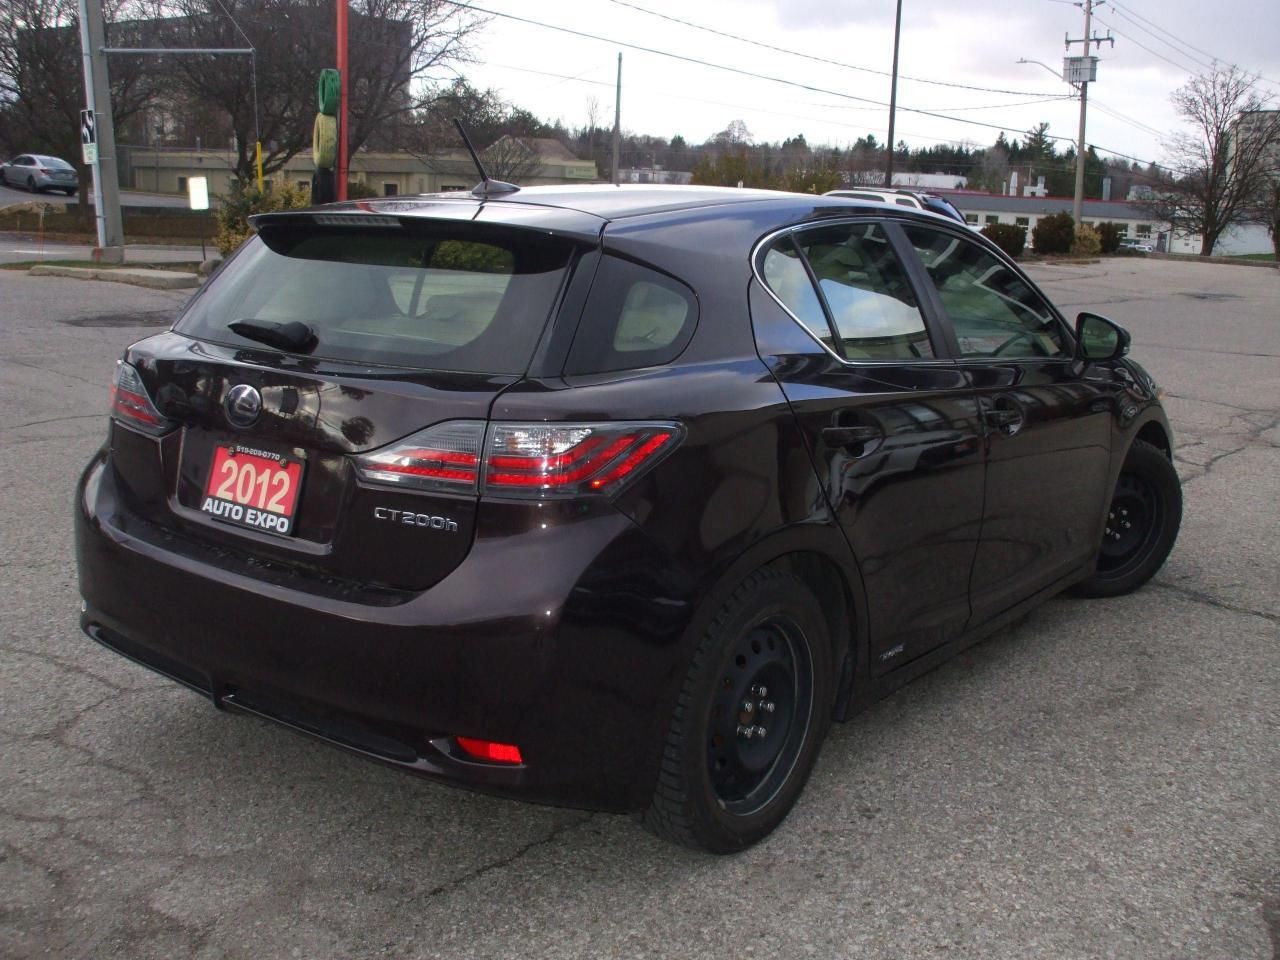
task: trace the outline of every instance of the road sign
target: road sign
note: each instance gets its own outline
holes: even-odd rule
[[[98,158],[96,136],[96,118],[93,110],[86,109],[80,111],[80,133],[82,144],[82,154],[83,162],[87,165],[96,163]]]

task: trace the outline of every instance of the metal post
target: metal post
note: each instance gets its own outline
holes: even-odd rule
[[[337,0],[337,41],[336,62],[340,77],[340,99],[338,115],[338,144],[336,196],[339,201],[346,201],[348,192],[348,75],[349,71],[348,48],[348,0]]]
[[[899,61],[899,47],[902,11],[902,0],[897,0],[894,40],[888,134],[887,154],[885,178],[885,187],[891,188],[893,175],[895,138],[896,104],[896,97]]]
[[[94,112],[98,156],[93,168],[97,245],[93,258],[108,262],[123,262],[124,246],[114,134],[106,59],[102,51],[105,41],[101,0],[78,0],[87,107]]]
[[[1075,186],[1073,204],[1073,217],[1076,231],[1080,230],[1083,207],[1084,182],[1086,162],[1086,116],[1088,80],[1083,80],[1080,86],[1080,109]],[[1091,12],[1093,0],[1083,0],[1085,16],[1085,24],[1083,46],[1086,58],[1091,54]]]
[[[612,181],[616,186],[619,182],[620,142],[621,142],[620,125],[621,82],[622,72],[622,53],[618,52],[618,57],[615,108],[615,122],[613,134],[612,153]]]

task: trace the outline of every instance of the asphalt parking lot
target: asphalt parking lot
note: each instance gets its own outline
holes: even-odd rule
[[[1067,313],[1094,308],[1131,328],[1135,354],[1167,389],[1187,503],[1181,539],[1159,578],[1134,596],[1110,601],[1057,600],[832,732],[808,789],[788,821],[765,843],[735,858],[713,858],[660,843],[626,818],[498,801],[412,779],[248,718],[220,713],[194,694],[102,650],[80,635],[71,535],[71,491],[79,469],[104,437],[108,379],[123,345],[166,324],[185,294],[0,272],[0,569],[0,957],[171,958],[553,957],[1178,958],[1280,958],[1280,341],[1280,271],[1131,259],[1032,271]]]

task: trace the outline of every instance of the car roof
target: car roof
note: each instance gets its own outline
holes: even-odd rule
[[[256,228],[326,216],[351,214],[477,222],[494,226],[530,227],[581,240],[595,240],[608,223],[645,217],[652,225],[687,217],[689,211],[704,211],[708,217],[729,218],[750,207],[754,216],[765,216],[779,227],[827,215],[884,214],[889,210],[921,220],[955,222],[924,209],[845,197],[714,186],[585,184],[525,187],[516,192],[481,198],[468,191],[352,200],[300,210],[261,214],[250,218]]]

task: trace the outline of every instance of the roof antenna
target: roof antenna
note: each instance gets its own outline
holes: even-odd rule
[[[520,188],[516,185],[507,182],[490,179],[460,119],[455,117],[453,121],[481,177],[481,183],[476,185],[471,191],[472,195],[483,198],[517,192]]]

